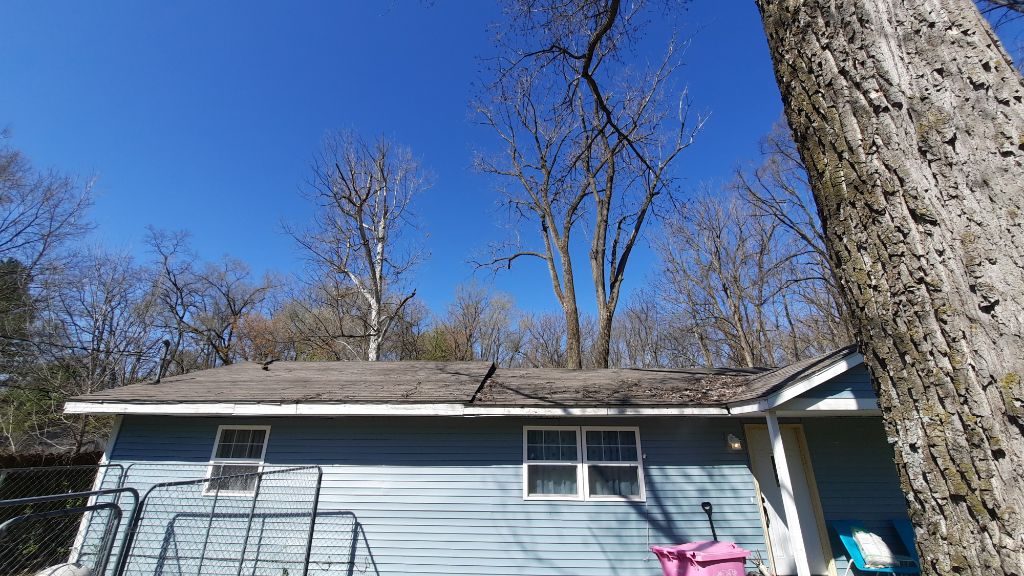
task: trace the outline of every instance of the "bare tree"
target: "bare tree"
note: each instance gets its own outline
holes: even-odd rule
[[[871,0],[758,0],[789,125],[805,165],[824,228],[828,253],[853,320],[867,365],[877,383],[880,406],[914,524],[924,575],[1024,574],[1024,367],[1024,277],[1024,181],[1021,176],[1024,123],[1023,79],[986,21],[969,0],[936,0],[924,3]]]
[[[289,294],[276,306],[270,319],[277,343],[297,360],[336,360],[346,361],[366,359],[368,340],[361,334],[368,321],[369,308],[365,299],[357,289],[335,277],[319,283],[299,282]],[[428,322],[429,312],[419,300],[413,298],[404,304],[398,314],[394,316],[385,338],[380,344],[379,359],[408,360],[419,358],[419,342]],[[394,300],[389,298],[385,303],[385,307],[391,306]]]
[[[225,257],[218,263],[208,263],[195,274],[200,296],[195,310],[187,325],[194,336],[202,341],[205,347],[213,352],[216,364],[225,365],[233,363],[239,356],[237,334],[240,320],[259,311],[268,294],[276,286],[269,276],[255,282],[248,264],[233,258]]]
[[[89,228],[84,215],[91,204],[91,183],[81,185],[72,178],[52,170],[38,170],[17,150],[7,147],[0,147],[0,261],[15,259],[25,266],[31,276],[38,276],[40,266],[55,255],[71,239],[79,236]],[[0,133],[0,143],[9,136],[5,133]]]
[[[91,184],[78,184],[73,178],[52,170],[39,170],[18,151],[3,144],[9,136],[8,131],[0,131],[0,373],[3,379],[3,388],[0,392],[0,431],[5,437],[8,450],[17,451],[21,441],[38,442],[49,437],[51,425],[58,427],[55,418],[63,397],[40,383],[35,373],[41,362],[46,361],[47,343],[39,329],[41,315],[53,289],[74,259],[66,258],[68,243],[89,229],[85,214],[91,203]]]
[[[787,359],[793,361],[851,342],[853,335],[848,312],[844,307],[839,286],[827,255],[824,235],[807,178],[807,171],[800,158],[788,127],[781,120],[761,143],[761,163],[753,170],[737,170],[733,188],[739,192],[742,201],[751,205],[753,216],[757,218],[769,217],[779,225],[781,235],[787,238],[789,266],[784,305],[787,317],[794,318],[793,307],[804,311],[796,315],[796,322],[789,322],[792,348]],[[800,343],[796,339],[797,324],[801,325],[807,341]]]
[[[678,62],[671,42],[660,64],[638,72],[618,61],[637,33],[636,16],[642,11],[643,1],[624,8],[618,0],[582,0],[567,2],[553,0],[512,3],[513,33],[503,47],[506,53],[490,89],[490,97],[477,106],[482,121],[497,133],[505,147],[504,158],[479,158],[479,169],[512,182],[504,191],[514,217],[532,224],[541,232],[539,249],[518,242],[495,248],[492,258],[480,264],[511,266],[518,258],[531,257],[544,261],[566,322],[566,366],[580,369],[584,363],[573,263],[573,233],[585,223],[591,233],[589,258],[598,311],[596,339],[591,351],[596,365],[607,367],[612,325],[629,259],[658,197],[670,192],[671,166],[699,128],[688,126],[685,90],[677,101],[667,96]]]
[[[666,221],[663,238],[657,243],[664,270],[663,293],[668,303],[675,305],[677,315],[688,316],[700,322],[692,328],[703,331],[707,344],[715,351],[711,355],[713,362],[750,367],[774,365],[772,339],[774,335],[768,309],[777,291],[786,257],[781,252],[776,224],[770,220],[754,218],[736,197],[726,200],[712,196],[705,196],[674,211],[678,218]]]
[[[85,214],[91,203],[91,184],[80,185],[72,178],[53,170],[39,170],[20,152],[3,144],[10,134],[0,130],[0,370],[8,375],[17,372],[17,363],[28,360],[30,354],[25,351],[33,343],[29,341],[29,325],[36,315],[36,307],[41,296],[40,284],[61,272],[66,262],[60,257],[70,241],[89,230]]]
[[[189,320],[198,307],[201,295],[194,273],[196,258],[189,246],[187,233],[162,231],[150,228],[147,243],[156,261],[153,282],[154,297],[158,307],[158,325],[165,333],[169,346],[158,374],[165,375],[185,373],[209,366],[196,355],[187,351],[191,329]]]
[[[64,274],[43,319],[43,329],[51,351],[52,361],[39,364],[36,375],[49,389],[60,389],[65,397],[136,383],[153,375],[158,365],[159,336],[153,329],[153,306],[147,274],[126,254],[94,252],[78,255],[73,269]],[[74,453],[80,452],[89,430],[89,418],[83,415],[63,415],[62,420],[75,428]]]
[[[289,233],[304,250],[319,278],[328,286],[352,286],[366,302],[368,314],[356,332],[345,332],[339,336],[366,338],[366,360],[378,360],[389,329],[415,295],[415,290],[399,293],[408,274],[425,255],[422,245],[402,235],[414,229],[411,210],[413,199],[428,187],[428,179],[409,150],[381,138],[371,145],[352,133],[338,133],[325,138],[322,149],[314,162],[308,193],[317,208],[312,229],[307,232],[289,229]]]
[[[662,239],[657,243],[662,268],[658,283],[659,298],[672,333],[691,332],[695,338],[676,341],[693,352],[682,355],[705,365],[724,365],[752,367],[781,365],[846,345],[850,340],[830,289],[831,268],[808,243],[817,222],[798,198],[772,186],[756,190],[753,185],[765,186],[780,160],[771,154],[753,176],[742,174],[736,192],[699,196],[665,220]]]
[[[429,330],[430,311],[423,302],[415,298],[403,306],[400,316],[393,322],[383,347],[384,351],[384,357],[395,361],[424,359],[422,355],[422,345],[424,336]]]
[[[613,338],[611,365],[620,367],[637,368],[675,367],[677,363],[670,352],[669,341],[665,332],[667,319],[665,313],[658,305],[658,295],[649,289],[641,289],[634,293],[617,317]]]
[[[246,313],[238,318],[235,330],[237,343],[236,347],[237,355],[243,360],[255,362],[264,362],[271,359],[278,360],[295,360],[294,350],[287,337],[282,337],[281,316],[268,315],[260,311]]]
[[[154,374],[158,363],[159,334],[154,328],[153,304],[148,276],[129,256],[92,251],[76,253],[73,267],[65,268],[59,277],[50,277],[45,288],[46,299],[40,307],[32,329],[33,355],[30,362],[21,370],[13,391],[4,395],[0,427],[8,442],[8,449],[15,452],[24,447],[43,447],[75,453],[80,452],[88,439],[96,437],[98,433],[90,418],[80,415],[62,415],[60,408],[68,397],[138,382]]]
[[[519,322],[519,329],[524,335],[525,339],[522,356],[522,365],[526,367],[564,367],[566,363],[566,348],[565,339],[566,329],[564,316],[550,313],[541,314],[525,314]]]
[[[367,340],[363,335],[363,328],[367,322],[367,308],[365,299],[357,290],[337,277],[332,277],[319,282],[302,286],[277,313],[282,318],[295,344],[297,355],[300,359],[315,360],[356,360],[367,357]]]
[[[268,276],[258,281],[253,279],[250,269],[244,262],[228,257],[217,263],[200,263],[188,244],[188,235],[183,232],[165,232],[151,229],[148,243],[156,258],[156,270],[153,285],[154,298],[160,309],[162,327],[169,343],[167,362],[162,371],[166,374],[187,372],[196,369],[230,364],[241,357],[237,339],[237,331],[240,320],[258,311],[276,284]]]
[[[454,300],[449,306],[446,316],[437,322],[437,326],[447,337],[449,354],[453,360],[489,360],[503,366],[512,365],[521,353],[522,337],[516,327],[518,314],[511,298],[506,295],[493,293],[483,286],[475,284],[457,286]]]

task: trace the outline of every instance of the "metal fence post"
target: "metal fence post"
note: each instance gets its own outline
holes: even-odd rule
[[[213,521],[215,515],[220,493],[220,487],[218,486],[214,494],[214,498],[205,533],[199,559],[199,563],[197,569],[197,575],[202,575],[202,568],[205,561],[205,556]]]
[[[122,576],[127,569],[128,560],[131,548],[134,543],[135,536],[142,518],[146,502],[154,487],[150,487],[141,498],[137,497],[134,510],[133,510],[118,553],[117,562],[115,567],[114,576]]]
[[[236,575],[241,576],[244,565],[248,541],[251,533],[251,529],[255,508],[259,497],[260,489],[262,482],[262,475],[257,472],[252,502],[249,513],[238,568]]]
[[[317,475],[313,497],[312,507],[309,530],[307,538],[306,548],[304,558],[302,576],[308,576],[309,565],[317,517],[320,492],[322,481],[323,471],[320,466],[316,466]]]

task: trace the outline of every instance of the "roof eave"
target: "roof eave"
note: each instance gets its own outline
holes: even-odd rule
[[[801,395],[863,363],[864,357],[858,352],[851,352],[818,370],[803,376],[780,390],[768,396],[742,401],[728,403],[727,407],[730,414],[750,414],[761,413],[773,410]]]
[[[115,415],[206,416],[458,416],[476,417],[499,416],[577,417],[596,416],[727,416],[729,411],[720,406],[476,406],[453,403],[388,404],[348,403],[288,403],[178,402],[174,403],[87,401],[70,401],[65,404],[65,412],[70,414]]]

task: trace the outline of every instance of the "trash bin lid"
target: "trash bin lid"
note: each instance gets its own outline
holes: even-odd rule
[[[697,561],[705,562],[707,561],[745,558],[751,553],[732,542],[712,541],[698,541],[681,544],[670,548],[679,556],[685,556]]]

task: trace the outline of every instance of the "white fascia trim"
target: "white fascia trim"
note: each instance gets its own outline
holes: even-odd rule
[[[692,415],[699,416],[727,416],[728,412],[725,408],[707,407],[638,408],[622,407],[503,407],[468,406],[464,410],[464,416],[539,416],[548,417],[571,416],[664,416]]]
[[[776,393],[766,398],[751,401],[729,404],[729,413],[734,414],[745,414],[770,410],[830,380],[863,363],[864,357],[857,351],[842,358],[813,374],[797,381]]]
[[[220,403],[142,403],[68,402],[65,406],[65,413],[76,414],[125,414],[187,416],[202,415],[235,416],[391,416],[397,415],[416,416],[462,416],[463,406],[459,404],[320,404]]]
[[[123,414],[184,416],[207,415],[230,416],[541,416],[545,417],[630,416],[674,416],[683,415],[706,416],[726,416],[730,413],[725,409],[716,407],[669,407],[665,408],[649,407],[644,408],[622,407],[494,407],[465,406],[461,404],[276,404],[262,403],[255,404],[239,403],[163,403],[67,402],[64,411],[70,414]]]

